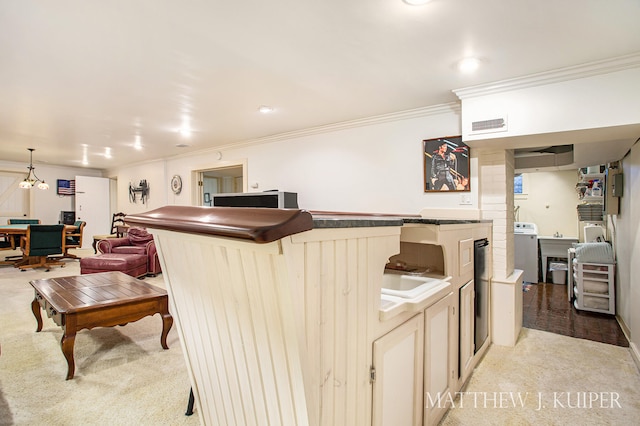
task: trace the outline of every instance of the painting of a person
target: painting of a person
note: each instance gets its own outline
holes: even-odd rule
[[[454,152],[447,153],[448,147],[447,142],[443,141],[438,145],[438,150],[432,155],[431,170],[431,180],[433,189],[438,190],[445,190],[444,186],[448,190],[457,190],[457,185],[454,180],[453,173],[457,173],[457,158]]]
[[[468,178],[464,177],[463,177],[459,179],[456,179],[457,186],[457,190],[462,191],[467,190],[469,189],[468,184]]]
[[[462,136],[449,136],[445,137],[423,140],[424,166],[424,171],[423,180],[425,192],[440,191],[470,191],[470,167],[469,148],[462,140]]]

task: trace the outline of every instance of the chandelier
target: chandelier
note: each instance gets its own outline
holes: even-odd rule
[[[37,182],[37,187],[40,189],[45,190],[49,189],[49,185],[43,180],[39,179],[36,175],[34,171],[32,156],[35,149],[31,148],[27,148],[30,152],[30,163],[28,167],[29,173],[27,177],[19,184],[19,188],[25,189],[29,189],[33,187]]]

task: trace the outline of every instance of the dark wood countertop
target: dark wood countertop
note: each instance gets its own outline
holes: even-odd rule
[[[196,234],[203,234],[251,240],[258,243],[266,243],[278,240],[289,235],[313,229],[314,225],[311,214],[307,211],[292,209],[217,207],[180,206],[166,206],[144,213],[127,215],[127,223],[131,225]]]

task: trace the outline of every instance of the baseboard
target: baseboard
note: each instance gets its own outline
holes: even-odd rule
[[[630,342],[630,352],[633,360],[639,372],[640,372],[640,352],[638,351],[638,347],[632,342]]]
[[[626,324],[620,315],[616,315],[616,319],[622,330],[630,345],[629,347],[632,358],[639,372],[640,372],[640,352],[635,344],[631,340],[630,331]]]
[[[620,315],[616,315],[615,317],[623,332],[628,341],[631,342],[630,331],[623,319]]]

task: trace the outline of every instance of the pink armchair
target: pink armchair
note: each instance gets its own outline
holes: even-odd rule
[[[126,254],[141,254],[147,256],[147,276],[154,276],[161,272],[159,260],[153,236],[144,229],[138,228],[130,228],[128,232],[127,236],[118,238],[111,238],[100,240],[97,244],[97,250],[103,254],[107,253]]]

